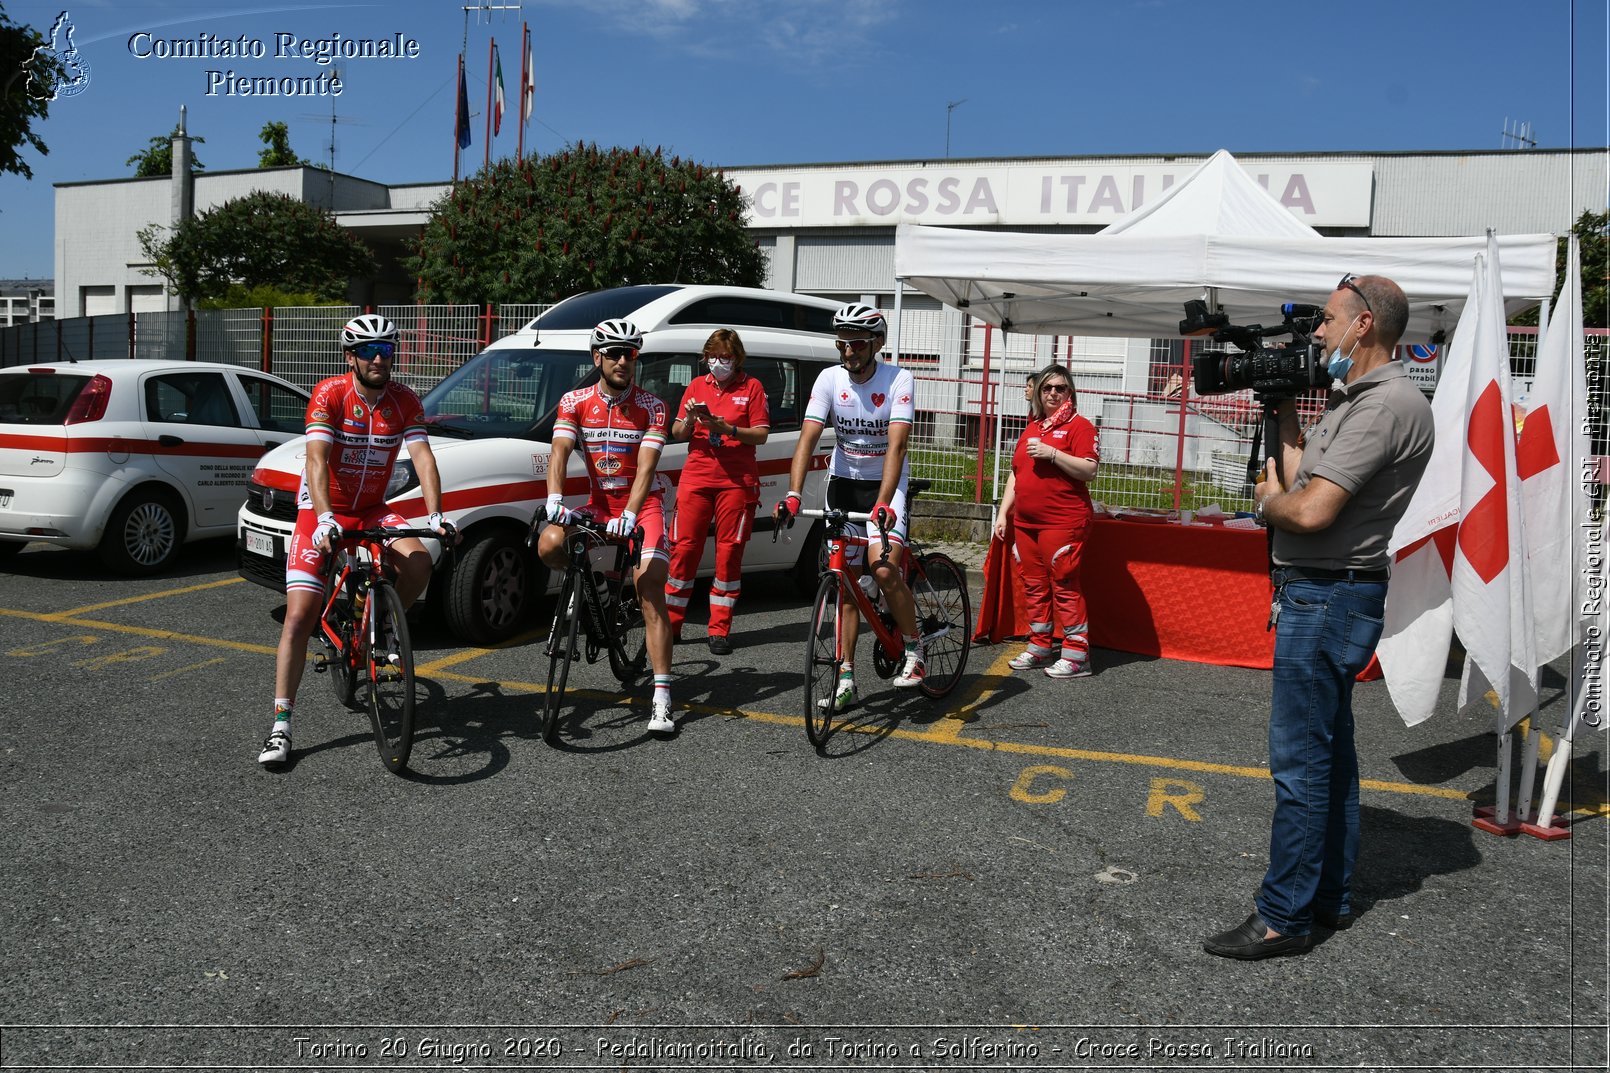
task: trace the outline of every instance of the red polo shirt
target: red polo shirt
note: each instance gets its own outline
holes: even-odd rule
[[[686,408],[689,402],[705,403],[713,416],[720,417],[740,428],[769,428],[769,409],[763,386],[753,377],[737,371],[724,387],[710,373],[697,377],[685,390],[681,404],[676,412],[678,420],[689,421],[692,427],[687,458],[679,483],[713,487],[741,487],[747,489],[753,498],[758,498],[758,470],[755,447],[715,432],[703,421],[694,422],[686,417]]]

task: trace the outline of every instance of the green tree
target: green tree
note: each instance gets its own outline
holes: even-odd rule
[[[40,88],[51,84],[62,75],[62,69],[51,52],[36,54],[35,50],[48,42],[29,26],[11,22],[0,4],[0,115],[0,174],[13,173],[32,179],[31,169],[20,155],[24,147],[30,147],[42,155],[48,155],[48,148],[33,128],[35,123],[48,118],[49,96]]]
[[[148,148],[129,157],[125,163],[136,165],[134,178],[167,177],[172,174],[172,138],[178,134],[178,126],[169,134],[150,137]],[[192,172],[204,171],[205,165],[192,152]],[[204,137],[190,136],[193,143],[205,143]]]
[[[1610,327],[1610,275],[1610,212],[1595,213],[1585,210],[1571,229],[1579,239],[1580,251],[1584,327]],[[1563,237],[1558,241],[1556,265],[1556,288],[1563,286],[1568,252],[1568,239]],[[1511,318],[1512,325],[1538,325],[1540,309],[1532,308]],[[1557,290],[1554,299],[1556,305],[1560,294]]]
[[[737,187],[712,168],[676,157],[666,160],[660,150],[609,148],[578,144],[546,156],[500,161],[460,184],[436,203],[409,267],[420,279],[422,300],[447,303],[550,302],[581,291],[634,283],[661,282],[761,285],[767,262],[743,223],[745,201]]]
[[[164,277],[170,289],[188,302],[222,298],[237,284],[248,288],[268,284],[282,291],[315,296],[323,301],[343,298],[351,279],[374,271],[374,260],[368,249],[325,212],[282,194],[256,192],[220,205],[181,223],[170,235],[158,224],[138,232],[142,248],[155,267],[147,272]]]
[[[287,123],[271,121],[264,124],[259,136],[266,148],[259,152],[259,168],[286,166],[310,166],[311,162],[299,157],[290,147]]]

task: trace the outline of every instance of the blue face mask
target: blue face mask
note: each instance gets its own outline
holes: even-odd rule
[[[1340,338],[1337,347],[1330,353],[1327,364],[1327,371],[1332,378],[1337,381],[1343,381],[1353,365],[1352,353],[1356,350],[1359,340],[1355,340],[1354,346],[1345,357],[1341,353]],[[1349,329],[1357,319],[1355,316],[1354,321],[1349,321]],[[1343,338],[1348,330],[1344,328]]]

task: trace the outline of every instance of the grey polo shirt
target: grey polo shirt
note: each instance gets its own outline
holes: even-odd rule
[[[1398,361],[1392,361],[1338,390],[1332,390],[1323,418],[1306,434],[1306,444],[1292,488],[1305,487],[1313,477],[1323,477],[1351,494],[1331,526],[1314,533],[1300,534],[1274,530],[1273,555],[1276,565],[1333,569],[1381,569],[1389,565],[1388,541],[1431,457],[1435,429],[1430,404]]]

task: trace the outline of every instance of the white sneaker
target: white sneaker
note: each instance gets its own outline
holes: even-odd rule
[[[853,677],[840,676],[834,694],[831,700],[833,712],[842,712],[853,706],[858,698],[858,691]],[[825,710],[829,704],[829,699],[824,697],[818,700],[818,707]]]
[[[288,730],[273,730],[265,741],[258,758],[259,763],[265,765],[278,765],[287,763],[291,749],[291,737]]]
[[[1045,667],[1054,661],[1054,650],[1048,646],[1043,647],[1030,644],[1022,654],[1009,661],[1009,667],[1014,670],[1024,670]]]
[[[921,685],[926,676],[926,668],[923,656],[917,652],[908,652],[901,673],[892,680],[892,685],[898,688],[915,688]]]
[[[652,703],[651,716],[648,725],[648,730],[653,733],[671,733],[675,731],[676,725],[672,715],[672,703],[668,700],[664,702],[656,700]]]
[[[1049,677],[1056,679],[1069,679],[1090,676],[1092,672],[1088,658],[1084,660],[1076,661],[1060,658],[1050,666],[1046,668],[1044,673]]]

